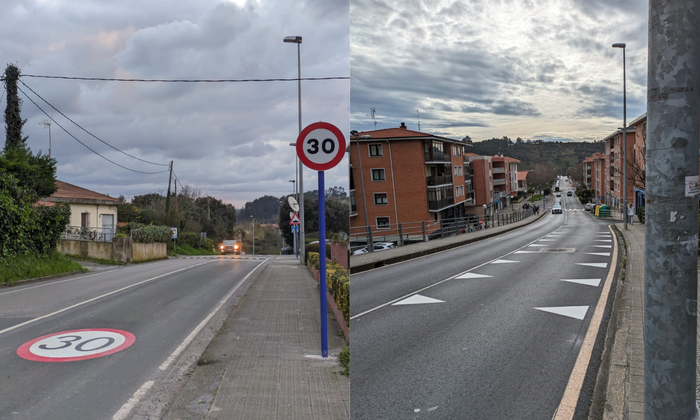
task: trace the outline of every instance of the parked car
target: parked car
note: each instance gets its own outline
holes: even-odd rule
[[[560,198],[561,198],[561,193],[557,192],[555,195],[555,197]]]
[[[592,210],[594,206],[594,204],[592,203],[586,203],[585,206],[585,210],[588,211],[592,211]]]
[[[375,252],[395,248],[396,246],[394,243],[390,242],[378,242],[373,244]],[[367,246],[364,247],[356,250],[351,254],[354,255],[358,255],[362,254],[367,253],[369,252]]]
[[[567,196],[572,196],[573,194],[571,190],[567,191]]]
[[[220,249],[221,255],[228,254],[228,253],[240,255],[241,254],[241,250],[239,245],[237,241],[235,240],[224,240],[222,244],[220,245]]]
[[[557,203],[553,205],[552,210],[552,214],[562,214],[562,208],[560,204]]]

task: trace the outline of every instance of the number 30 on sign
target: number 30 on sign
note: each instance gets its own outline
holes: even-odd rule
[[[73,330],[50,334],[28,341],[18,348],[17,353],[22,358],[35,361],[48,362],[66,362],[90,359],[104,356],[124,350],[135,342],[135,336],[126,331],[112,329],[94,328],[90,329]]]
[[[335,126],[329,123],[323,122],[318,122],[309,125],[302,130],[297,139],[296,147],[297,155],[302,163],[307,167],[313,170],[320,171],[328,170],[336,166],[342,159],[345,152],[346,144],[345,139],[341,131]]]

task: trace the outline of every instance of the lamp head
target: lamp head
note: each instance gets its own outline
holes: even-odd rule
[[[284,42],[287,43],[294,43],[301,44],[302,42],[302,37],[300,36],[288,36],[284,38]]]
[[[611,46],[614,48],[626,48],[626,44],[624,43],[615,43]]]

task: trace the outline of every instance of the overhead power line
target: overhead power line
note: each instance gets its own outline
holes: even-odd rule
[[[256,82],[275,82],[298,81],[300,78],[281,78],[259,79],[138,79],[116,78],[79,77],[21,74],[20,77],[28,77],[54,79],[78,80],[93,81],[105,81],[128,82],[152,82],[175,83],[233,83]],[[339,80],[349,80],[350,76],[339,76],[337,77],[315,77],[301,78],[302,81]]]
[[[147,172],[135,170],[124,166],[113,161],[107,158],[94,150],[81,141],[69,132],[40,107],[37,103],[18,86],[17,85],[18,90],[28,99],[43,113],[54,123],[59,127],[71,137],[92,152],[97,155],[101,157],[111,163],[122,168],[133,172],[145,174],[158,174],[163,173],[169,171],[169,168],[163,171],[153,172]]]
[[[168,167],[170,164],[165,164],[153,162],[134,156],[126,152],[119,149],[96,136],[66,115],[55,107],[35,91],[21,80],[19,80],[23,85],[48,105],[61,115],[74,124],[79,128],[94,138],[113,149],[125,155],[140,161],[154,165]]]

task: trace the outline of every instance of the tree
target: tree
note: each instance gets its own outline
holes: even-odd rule
[[[535,187],[539,190],[552,185],[554,181],[555,176],[553,170],[549,166],[539,163],[541,164],[536,164],[534,169],[529,171],[527,177],[527,184]]]
[[[8,64],[4,76],[4,81],[7,97],[7,105],[5,110],[6,138],[4,151],[7,152],[11,150],[26,150],[26,143],[27,137],[22,137],[22,129],[26,121],[21,119],[21,111],[22,101],[18,94],[17,82],[21,73],[19,68],[13,64]]]

